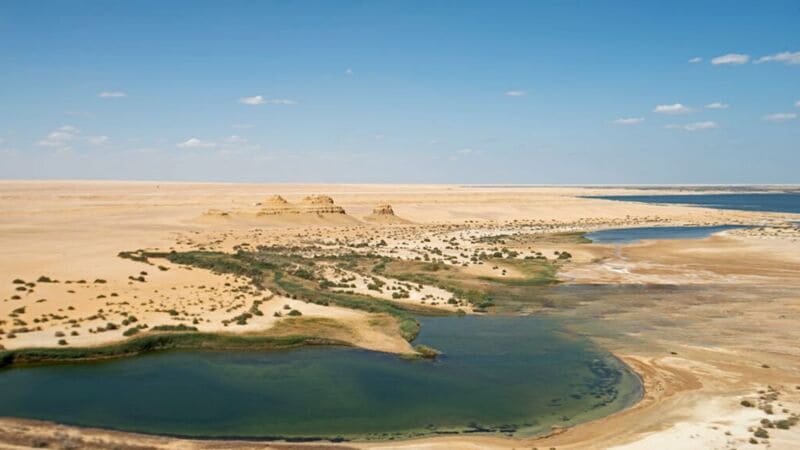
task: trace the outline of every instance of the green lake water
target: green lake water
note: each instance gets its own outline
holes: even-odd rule
[[[197,437],[377,439],[449,432],[499,432],[526,435],[607,415],[635,403],[643,395],[639,379],[614,357],[592,345],[587,339],[563,331],[554,320],[532,317],[489,316],[421,318],[422,331],[416,342],[434,347],[445,353],[439,360],[402,360],[397,356],[346,348],[310,348],[279,352],[164,352],[105,362],[18,368],[0,371],[0,415],[51,420],[63,423],[150,433]]]

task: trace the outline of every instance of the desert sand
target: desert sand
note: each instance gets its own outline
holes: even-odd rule
[[[563,311],[531,311],[558,315],[627,362],[642,377],[646,397],[635,406],[614,415],[531,439],[496,436],[447,436],[395,442],[354,442],[329,446],[339,448],[608,448],[631,449],[672,448],[739,448],[766,443],[772,448],[798,448],[800,428],[768,428],[769,438],[749,443],[763,418],[773,423],[800,413],[800,353],[796,330],[800,329],[800,230],[789,222],[800,220],[800,215],[718,210],[697,207],[653,205],[585,198],[591,195],[672,193],[674,188],[640,191],[634,188],[518,187],[423,185],[263,185],[135,182],[1,181],[0,186],[0,344],[4,349],[103,345],[128,339],[123,333],[132,324],[193,326],[202,331],[218,333],[283,333],[328,319],[339,324],[335,330],[321,327],[318,332],[358,347],[393,353],[410,353],[414,351],[385,317],[346,308],[309,303],[273,292],[252,292],[246,279],[155,260],[150,266],[117,254],[140,250],[178,251],[197,249],[225,251],[262,246],[313,244],[326,251],[346,247],[404,259],[425,258],[463,267],[477,277],[520,277],[513,264],[474,264],[469,255],[497,247],[491,240],[511,235],[503,245],[522,258],[568,252],[572,258],[559,263],[557,277],[565,285],[631,286],[635,295],[597,295]],[[82,448],[303,448],[301,444],[195,441],[70,427],[13,418],[1,418],[0,447],[27,448],[43,442],[53,447],[69,441]],[[621,246],[548,240],[553,233],[652,225],[708,225],[743,224],[757,227],[728,231],[698,240],[656,240]],[[447,303],[450,293],[434,286],[413,286],[385,278],[381,293],[369,292],[371,280],[329,267],[325,278],[348,285],[346,289],[427,308],[481,314],[467,305]],[[260,298],[262,314],[237,325],[235,318]],[[392,293],[408,291],[408,296],[392,298]]]

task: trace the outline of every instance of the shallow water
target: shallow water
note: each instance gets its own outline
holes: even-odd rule
[[[742,226],[728,225],[723,225],[719,226],[676,226],[654,227],[622,228],[602,230],[587,233],[585,237],[596,243],[628,243],[637,242],[646,239],[697,239],[707,237],[714,233],[730,229],[743,228]]]
[[[592,198],[650,203],[685,204],[721,209],[727,209],[751,211],[779,212],[790,213],[800,213],[800,193],[795,192],[787,193],[758,193],[736,194],[701,194],[693,195],[689,194],[675,195],[630,195],[596,196]]]
[[[593,346],[588,340],[562,331],[555,321],[538,317],[422,317],[422,332],[417,341],[445,352],[439,360],[406,361],[392,355],[342,348],[312,348],[283,352],[168,352],[108,362],[0,370],[0,415],[52,420],[65,423],[153,433],[203,437],[309,437],[384,438],[450,431],[474,432],[489,429],[528,434],[544,431],[554,424],[566,425],[609,414],[632,404],[643,395],[638,378],[611,355]]]

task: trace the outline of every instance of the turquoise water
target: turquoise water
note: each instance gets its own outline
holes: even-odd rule
[[[800,193],[796,192],[784,193],[706,194],[693,195],[689,194],[675,195],[629,195],[597,196],[593,198],[651,203],[686,204],[721,209],[727,209],[753,211],[796,213],[800,214]]]
[[[742,226],[728,225],[721,225],[719,226],[678,226],[623,228],[602,230],[586,233],[585,237],[596,243],[628,243],[637,242],[646,239],[695,239],[707,237],[714,233],[730,229],[743,228]]]
[[[404,360],[392,355],[345,348],[310,348],[285,352],[166,352],[107,362],[9,369],[0,372],[0,415],[51,420],[64,423],[151,433],[199,437],[298,438],[386,438],[428,433],[489,431],[524,434],[546,431],[552,425],[567,425],[616,412],[636,402],[643,393],[638,378],[619,361],[581,337],[566,333],[551,319],[507,316],[422,318],[422,332],[417,341],[445,352],[439,360]]]

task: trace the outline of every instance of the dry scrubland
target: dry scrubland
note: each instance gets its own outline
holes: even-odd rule
[[[630,410],[534,440],[497,436],[456,436],[387,443],[346,443],[335,447],[406,448],[758,448],[798,448],[800,427],[794,425],[800,409],[800,253],[800,230],[789,222],[798,216],[630,203],[581,198],[593,194],[638,193],[633,189],[353,185],[239,185],[107,182],[0,182],[0,352],[35,359],[26,349],[39,348],[38,355],[116,356],[137,351],[129,343],[163,336],[172,345],[284,347],[333,342],[417,357],[431,357],[427,349],[414,349],[410,343],[416,331],[412,314],[486,314],[498,311],[545,314],[561,318],[574,330],[588,334],[629,363],[643,377],[646,398]],[[99,448],[294,448],[302,445],[196,441],[140,436],[7,418],[0,420],[0,445]],[[732,224],[758,225],[752,229],[729,231],[701,240],[649,241],[621,247],[586,243],[579,233],[607,227]],[[512,293],[558,284],[544,301],[486,295],[499,286]],[[96,348],[117,348],[117,353],[92,353]]]

